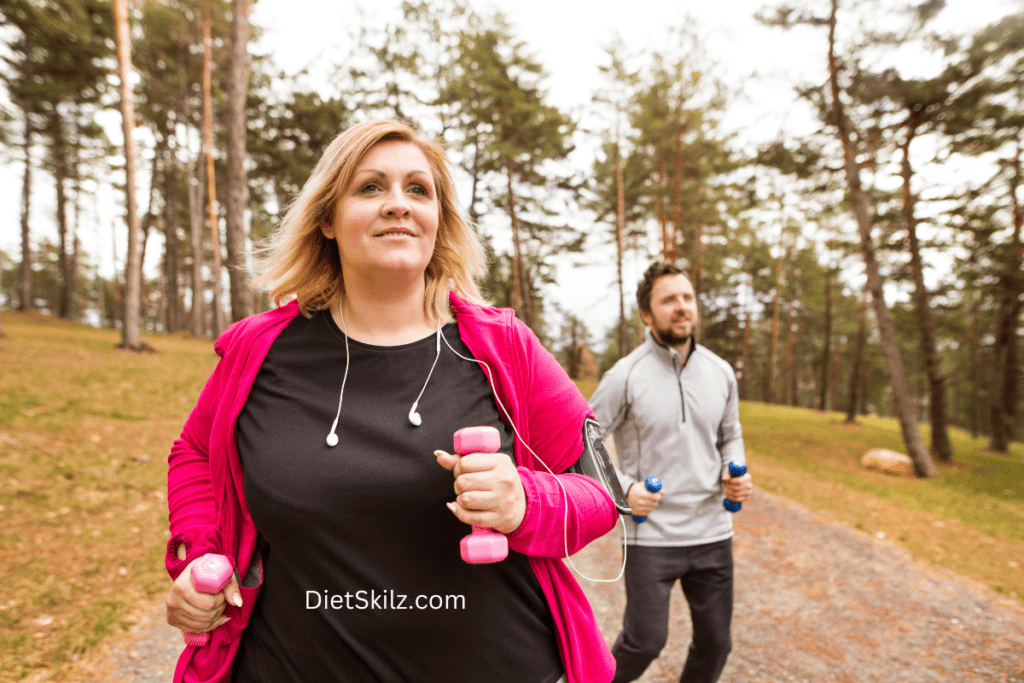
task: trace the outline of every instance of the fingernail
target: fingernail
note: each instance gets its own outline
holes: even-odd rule
[[[446,504],[449,510],[454,513],[456,512],[456,508],[454,504],[455,503],[450,503],[450,502]]]
[[[241,608],[243,604],[240,594],[236,593],[233,597],[233,602],[237,607]]]
[[[448,455],[445,451],[441,450],[436,450],[435,449],[434,454],[436,457],[440,457]]]

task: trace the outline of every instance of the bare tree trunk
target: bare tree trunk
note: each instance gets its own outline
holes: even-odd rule
[[[623,170],[622,159],[618,139],[618,132],[616,130],[616,245],[618,296],[620,313],[618,334],[619,338],[619,357],[622,358],[630,352],[628,325],[625,314],[623,261],[625,218],[624,214],[625,208]]]
[[[742,370],[742,375],[739,381],[739,391],[741,400],[749,400],[748,389],[751,371],[750,358],[750,351],[752,314],[749,308],[746,312],[743,333]]]
[[[212,40],[211,31],[212,15],[211,0],[203,0],[203,41],[204,45],[203,66],[203,137],[206,156],[206,169],[208,214],[213,260],[212,270],[213,290],[212,308],[213,312],[213,336],[217,338],[225,326],[222,304],[222,261],[219,232],[219,223],[216,210],[216,189],[213,150],[212,82]]]
[[[249,18],[252,0],[233,0],[232,7],[231,50],[227,99],[227,172],[225,192],[226,206],[226,239],[232,320],[237,321],[253,314],[253,302],[250,290],[250,275],[247,261],[245,215],[247,199],[247,182],[245,165],[246,151],[246,126],[245,107],[248,88],[250,65],[247,50],[251,30]]]
[[[859,313],[859,326],[854,351],[854,357],[851,369],[851,376],[849,382],[849,399],[847,407],[846,424],[856,423],[856,418],[858,402],[858,391],[860,387],[862,363],[867,339],[867,304],[868,288],[866,284],[862,292]]]
[[[797,408],[800,404],[800,374],[805,317],[802,313],[802,306],[796,306],[797,316],[795,335],[795,340],[793,344],[793,359],[791,382],[791,405]],[[802,303],[798,298],[797,303]]]
[[[901,175],[903,179],[903,218],[907,231],[915,289],[915,302],[920,326],[921,338],[930,390],[931,451],[941,462],[951,462],[953,454],[948,431],[946,412],[946,380],[937,346],[935,321],[930,308],[930,296],[925,287],[922,262],[916,228],[915,207],[916,200],[911,189],[912,171],[909,156],[909,149],[921,121],[920,111],[911,111],[907,125],[907,135],[902,151]]]
[[[840,96],[838,77],[838,63],[835,53],[835,35],[838,0],[833,0],[829,23],[829,46],[828,61],[833,111],[844,151],[845,169],[853,211],[858,227],[869,287],[871,291],[882,348],[890,378],[893,398],[909,457],[913,460],[916,474],[921,477],[934,477],[938,474],[918,429],[912,397],[908,387],[902,358],[898,345],[892,315],[884,300],[882,282],[871,234],[872,224],[867,197],[861,185],[860,168],[854,148],[851,124],[847,117]]]
[[[175,162],[174,148],[170,148],[164,168],[164,226],[165,248],[163,270],[165,283],[164,298],[167,303],[164,320],[166,332],[176,332],[181,328],[180,301],[178,282],[179,274],[179,241],[178,237],[179,199],[178,168]]]
[[[190,313],[189,326],[190,332],[195,336],[206,335],[205,288],[203,277],[204,255],[202,232],[203,228],[203,211],[205,179],[205,164],[200,164],[199,159],[204,155],[201,150],[199,157],[188,165],[188,191],[190,222],[190,243],[192,254],[192,305]],[[197,179],[195,171],[198,166],[199,176]]]
[[[784,316],[785,320],[786,336],[783,372],[779,402],[785,405],[792,405],[793,397],[792,391],[794,372],[794,351],[793,308],[793,297],[791,293],[787,297]]]
[[[661,228],[662,238],[662,260],[666,261],[670,261],[674,260],[673,251],[670,247],[671,241],[671,237],[668,225],[668,219],[664,207],[664,196],[663,192],[667,182],[665,174],[665,160],[659,156],[657,172],[658,176],[658,187],[661,191],[656,195],[656,213]]]
[[[146,213],[142,216],[140,226],[141,240],[141,252],[140,261],[144,267],[149,236],[151,228],[158,218],[155,209],[156,205],[157,187],[162,177],[165,152],[168,146],[168,135],[159,135],[157,139],[151,168],[148,201]],[[140,292],[140,300],[146,300],[148,296],[146,289],[146,281],[142,277]],[[157,316],[158,320],[162,319],[162,314]]]
[[[669,261],[674,262],[678,257],[677,245],[679,238],[682,234],[682,209],[681,202],[683,167],[682,130],[682,109],[683,103],[682,88],[677,95],[675,127],[673,126],[674,165],[671,183],[672,227],[667,236],[666,249]],[[693,265],[691,262],[691,280]]]
[[[971,400],[969,414],[969,428],[973,438],[978,438],[980,430],[981,415],[980,386],[981,382],[980,353],[980,328],[979,297],[976,291],[971,292],[970,316],[971,321],[970,334]]]
[[[1002,271],[999,277],[999,304],[997,310],[993,370],[995,374],[991,404],[992,418],[990,448],[995,451],[1006,453],[1013,436],[1018,398],[1019,374],[1017,355],[1017,329],[1022,303],[1020,295],[1024,289],[1024,276],[1022,272],[1024,257],[1021,241],[1022,224],[1024,224],[1024,209],[1018,201],[1017,192],[1021,184],[1021,152],[1019,142],[1014,158],[1014,166],[1010,186],[1013,225],[1014,231],[1001,267]]]
[[[25,122],[23,143],[25,159],[25,169],[22,192],[21,224],[22,251],[19,272],[19,303],[18,310],[24,311],[33,309],[32,262],[30,235],[30,206],[32,175],[32,164],[31,151],[33,135],[33,128],[31,124],[31,117],[27,108],[24,108]]]
[[[507,209],[510,218],[513,241],[512,286],[512,307],[525,323],[532,329],[534,322],[532,318],[532,307],[530,303],[530,293],[527,288],[528,283],[525,276],[522,253],[519,236],[519,227],[515,209],[515,199],[511,161],[506,161],[506,166],[508,202]]]
[[[832,287],[833,269],[829,268],[825,274],[825,317],[824,344],[820,386],[819,387],[819,400],[818,409],[825,412],[830,408],[828,403],[831,365],[832,317]]]
[[[125,278],[124,318],[121,347],[138,351],[145,349],[141,339],[141,288],[142,270],[137,203],[135,191],[136,179],[136,163],[133,133],[135,125],[135,118],[129,74],[131,66],[130,39],[127,11],[127,0],[113,0],[113,10],[118,63],[123,131],[125,148],[128,239],[128,248]]]
[[[775,374],[779,332],[782,278],[782,254],[781,250],[777,257],[775,269],[775,290],[770,335],[769,350],[764,384],[765,388],[765,402],[770,403],[776,402],[775,391]]]
[[[69,284],[68,241],[67,200],[65,183],[68,177],[67,158],[67,144],[64,127],[64,123],[59,110],[53,112],[52,135],[52,156],[56,196],[56,213],[58,236],[58,267],[60,283],[58,298],[58,317],[68,318]]]

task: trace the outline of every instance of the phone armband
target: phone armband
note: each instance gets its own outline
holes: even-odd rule
[[[599,424],[594,418],[587,417],[583,425],[583,451],[579,459],[565,471],[585,475],[599,482],[613,500],[619,513],[623,515],[628,515],[632,513],[625,494],[622,490],[617,476],[609,455],[604,445]]]

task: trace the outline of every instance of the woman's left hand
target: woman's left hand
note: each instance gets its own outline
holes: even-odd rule
[[[491,528],[501,533],[511,533],[517,529],[525,516],[526,498],[521,479],[514,463],[508,455],[500,453],[470,453],[462,456],[454,455],[438,450],[435,455],[439,464],[455,474],[454,490],[457,496],[455,503],[448,506],[462,523]]]

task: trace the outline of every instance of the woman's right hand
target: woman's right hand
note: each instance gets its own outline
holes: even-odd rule
[[[231,618],[223,616],[228,601],[237,606],[242,607],[242,600],[238,584],[233,574],[227,586],[218,594],[201,593],[195,589],[191,577],[191,566],[201,558],[197,558],[185,568],[174,582],[166,600],[167,616],[168,624],[181,630],[193,633],[200,633],[210,631],[218,627]]]

